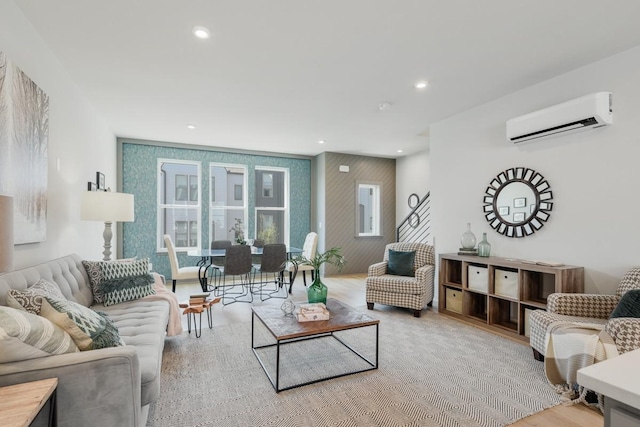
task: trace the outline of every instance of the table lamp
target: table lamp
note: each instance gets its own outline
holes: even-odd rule
[[[4,195],[0,195],[0,273],[5,273],[13,270],[14,262],[14,223],[13,219],[14,215],[13,208],[13,197]]]
[[[134,196],[130,194],[107,191],[88,191],[83,194],[81,216],[83,220],[87,220],[104,221],[105,227],[103,234],[104,242],[103,261],[109,261],[111,256],[111,240],[113,235],[111,227],[113,222],[130,222],[134,221]]]

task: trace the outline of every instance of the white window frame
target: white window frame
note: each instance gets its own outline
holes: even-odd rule
[[[284,207],[280,208],[276,207],[267,207],[254,205],[254,238],[257,238],[258,220],[258,211],[266,209],[284,211],[284,232],[283,241],[289,248],[290,238],[290,208],[289,210],[290,202],[290,172],[289,168],[266,166],[255,165],[255,171],[263,171],[284,172]],[[254,194],[258,194],[258,192],[262,192],[262,188],[256,188]],[[272,198],[273,196],[273,188],[272,190]]]
[[[197,243],[202,241],[202,225],[201,221],[202,197],[202,185],[198,185],[198,201],[196,205],[173,204],[161,203],[164,174],[161,168],[162,164],[167,163],[189,165],[196,166],[197,170],[197,178],[199,183],[202,183],[201,162],[197,161],[180,160],[176,159],[159,158],[157,161],[157,197],[156,201],[157,209],[157,223],[156,227],[157,233],[157,243],[156,251],[160,253],[167,252],[164,242],[164,238],[163,210],[169,208],[179,208],[191,210],[196,210],[196,219],[200,224],[197,234]],[[193,247],[175,247],[176,251],[184,252],[193,249],[199,249],[199,243]],[[190,198],[189,177],[187,174],[187,202]]]
[[[360,181],[356,181],[356,207],[355,211],[356,219],[356,231],[355,235],[358,237],[377,237],[382,236],[382,212],[381,208],[382,194],[382,182]],[[360,210],[360,189],[368,189],[372,191],[371,210],[372,214],[370,218],[371,224],[371,230],[369,231],[360,232],[361,225]]]
[[[209,245],[213,240],[212,217],[212,212],[214,209],[235,210],[243,209],[244,239],[248,239],[248,170],[248,166],[243,164],[239,164],[215,162],[210,162],[208,167],[209,175],[209,182],[213,184],[211,173],[211,168],[214,167],[242,169],[244,172],[242,187],[242,206],[214,206],[213,204],[217,199],[214,195],[214,189],[213,185],[210,185],[209,192],[209,209],[207,214],[209,230]],[[235,202],[235,188],[233,191],[232,198]],[[234,225],[232,224],[227,224],[228,228]]]

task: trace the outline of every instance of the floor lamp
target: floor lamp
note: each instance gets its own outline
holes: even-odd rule
[[[14,214],[13,209],[13,197],[9,196],[0,195],[0,273],[5,273],[13,270],[14,262],[14,223],[13,218]]]
[[[134,196],[130,194],[107,191],[86,191],[83,196],[81,216],[83,220],[87,220],[104,221],[105,227],[103,234],[104,242],[103,261],[109,261],[111,257],[111,240],[113,235],[111,227],[113,222],[130,222],[134,221]]]

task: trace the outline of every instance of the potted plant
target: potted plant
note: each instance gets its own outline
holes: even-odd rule
[[[229,232],[233,231],[234,233],[234,241],[238,244],[244,245],[246,242],[244,239],[244,228],[242,219],[238,218],[235,218],[235,223],[233,227],[229,229]]]
[[[297,265],[309,265],[313,267],[314,271],[314,282],[309,286],[307,291],[309,303],[314,303],[321,302],[326,304],[328,287],[322,283],[320,276],[320,269],[323,264],[327,263],[336,266],[340,272],[347,262],[345,258],[341,253],[341,248],[337,247],[334,247],[322,253],[317,253],[313,258],[309,259],[302,255],[296,257],[291,261]]]

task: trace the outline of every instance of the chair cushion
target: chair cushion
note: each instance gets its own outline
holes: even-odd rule
[[[425,284],[420,282],[413,277],[405,276],[398,276],[386,274],[381,276],[367,277],[366,282],[367,288],[372,290],[393,293],[416,294],[424,294],[426,291]]]
[[[415,275],[414,270],[415,251],[408,251],[406,252],[389,249],[387,273],[391,275],[405,276],[409,276],[413,277]]]
[[[640,318],[640,289],[632,289],[625,292],[618,304],[612,313],[611,312],[610,318],[630,317],[635,318]]]

